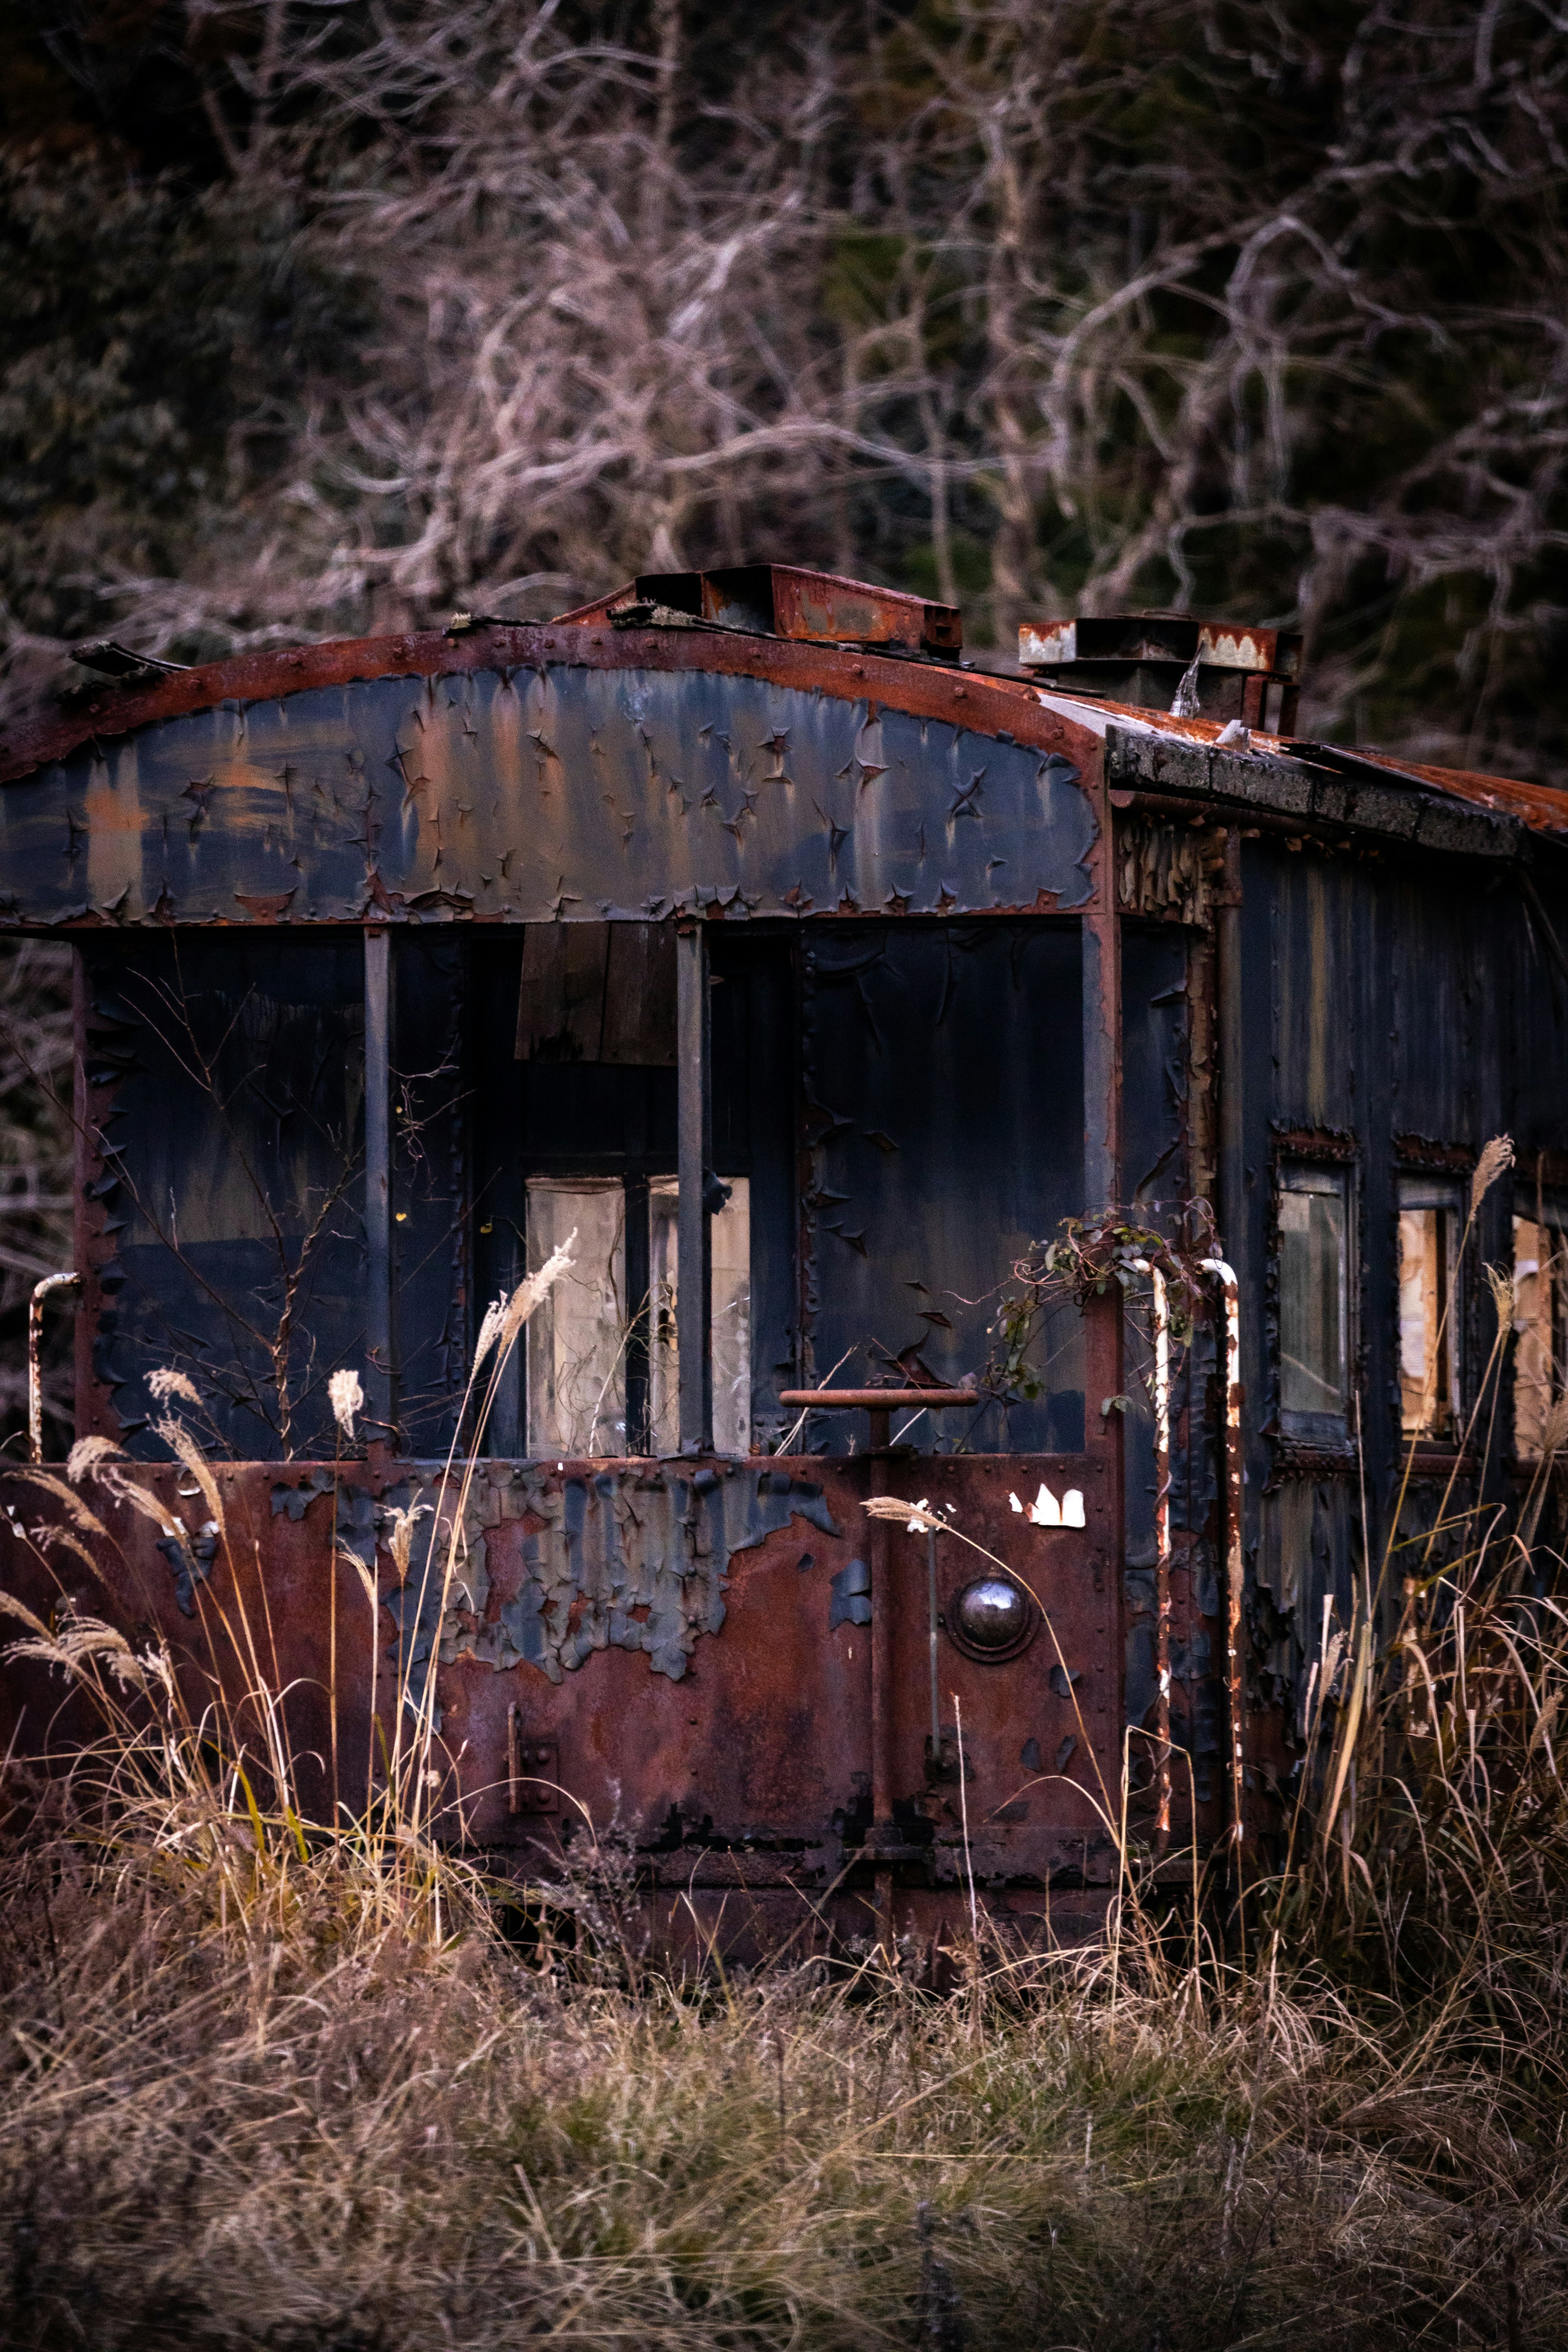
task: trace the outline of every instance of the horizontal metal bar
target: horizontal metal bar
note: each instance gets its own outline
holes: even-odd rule
[[[900,1410],[920,1406],[936,1410],[966,1406],[978,1407],[989,1401],[974,1391],[966,1389],[868,1388],[862,1389],[805,1390],[781,1391],[781,1402],[787,1406],[812,1406],[833,1410]]]

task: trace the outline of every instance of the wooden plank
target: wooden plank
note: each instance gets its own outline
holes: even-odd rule
[[[602,1056],[606,974],[611,927],[605,924],[529,924],[525,927],[515,1058],[598,1062]]]
[[[675,934],[670,924],[616,923],[610,925],[600,1058],[606,1063],[669,1067],[676,1064],[677,982]]]

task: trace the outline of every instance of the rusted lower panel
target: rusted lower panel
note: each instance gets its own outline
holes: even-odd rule
[[[197,1536],[205,1502],[182,1496],[178,1465],[137,1469],[192,1539],[161,1554],[155,1528],[112,1505],[103,1507],[123,1549],[105,1569],[127,1619],[157,1625],[185,1660],[195,1695],[214,1665],[236,1705],[250,1668],[220,1628],[244,1612],[297,1755],[316,1757],[306,1802],[353,1801],[382,1745],[372,1732],[373,1626],[353,1556],[373,1569],[381,1588],[374,1631],[377,1711],[390,1746],[401,1684],[437,1660],[447,1831],[533,1863],[583,1821],[630,1832],[653,1878],[711,1873],[714,1857],[744,1857],[758,1882],[818,1890],[877,1868],[872,1845],[871,1638],[865,1464],[807,1460],[742,1464],[486,1465],[473,1482],[451,1551],[453,1486],[414,1465],[378,1477],[363,1465],[231,1465],[217,1470],[230,1541],[212,1550]],[[956,1893],[965,1875],[961,1769],[975,1875],[1000,1886],[1107,1886],[1116,1873],[1110,1835],[1121,1761],[1115,1414],[1080,1457],[889,1459],[887,1483],[916,1489],[1025,1581],[1043,1610],[1020,1650],[994,1664],[962,1649],[950,1633],[957,1595],[989,1564],[952,1535],[937,1539],[941,1751],[931,1754],[927,1539],[886,1528],[887,1801],[900,1884]],[[1039,1528],[1011,1507],[1042,1484],[1083,1494],[1087,1528]],[[434,1501],[401,1589],[386,1545],[391,1507]],[[23,1752],[44,1744],[48,1713],[36,1689],[9,1685]],[[339,1675],[335,1726],[327,1688],[334,1613]],[[1090,1356],[1108,1378],[1115,1342],[1108,1329]]]

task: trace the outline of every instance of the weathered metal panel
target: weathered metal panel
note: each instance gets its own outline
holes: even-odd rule
[[[395,1303],[395,1446],[423,1455],[441,1454],[455,1441],[476,1318],[472,1276],[474,1191],[469,1163],[473,1090],[483,1079],[468,1062],[468,1039],[472,1003],[472,976],[465,937],[446,930],[401,931],[391,940],[394,984],[392,1263]]]
[[[755,912],[1079,907],[1089,899],[1094,815],[1066,755],[886,707],[714,672],[595,668],[542,662],[537,667],[301,690],[286,699],[198,711],[92,748],[0,792],[0,850],[11,917],[36,922],[355,921],[382,909],[392,915],[532,920],[664,917],[679,904]]]
[[[89,1012],[86,1079],[104,1145],[100,1171],[88,1177],[102,1223],[90,1246],[83,1312],[91,1320],[95,1377],[110,1393],[133,1451],[163,1453],[148,1433],[147,1373],[170,1363],[200,1381],[216,1446],[245,1459],[320,1449],[329,1439],[326,1377],[339,1362],[363,1363],[366,1332],[363,1210],[363,989],[358,937],[296,940],[272,935],[208,940],[188,955],[173,938],[94,940],[84,945]]]
[[[913,1349],[939,1384],[957,1385],[981,1370],[994,1345],[989,1329],[1014,1264],[1081,1206],[1084,1108],[1079,948],[1076,926],[1012,921],[982,925],[847,925],[804,942],[803,1077],[813,1174],[806,1198],[806,1258],[816,1279],[810,1334],[812,1380],[856,1386]],[[1076,1451],[1083,1445],[1083,1380],[1078,1317],[1067,1312],[1041,1347],[1047,1392],[1036,1402],[943,1416],[940,1437],[918,1422],[912,1433],[921,1449]],[[811,1444],[865,1444],[856,1415],[809,1423]]]
[[[1215,741],[1194,740],[1197,720],[1176,731],[1172,724],[1118,725],[1114,712],[1106,720],[1106,781],[1118,791],[1146,785],[1163,794],[1184,794],[1277,815],[1294,816],[1305,825],[1319,824],[1451,854],[1498,859],[1515,856],[1528,815],[1512,810],[1500,795],[1482,798],[1459,792],[1459,777],[1450,785],[1426,789],[1426,774],[1311,745],[1261,744],[1249,751],[1221,748]]]
[[[1568,1041],[1568,990],[1518,884],[1458,863],[1331,854],[1264,837],[1243,845],[1243,916],[1247,1218],[1243,1236],[1252,1569],[1249,1677],[1258,1702],[1275,1711],[1260,1728],[1259,1768],[1288,1773],[1326,1598],[1347,1622],[1362,1555],[1363,1475],[1375,1559],[1382,1549],[1402,1475],[1398,1359],[1398,1178],[1402,1168],[1438,1164],[1466,1173],[1490,1136],[1510,1133],[1522,1155],[1559,1152],[1563,1130],[1560,1075]],[[1283,1441],[1277,1432],[1276,1172],[1280,1153],[1340,1159],[1352,1172],[1356,1218],[1352,1281],[1360,1450],[1348,1444],[1336,1459]],[[1497,1327],[1481,1266],[1511,1262],[1512,1185],[1505,1179],[1480,1203],[1458,1300],[1466,1406],[1475,1399]],[[1506,1375],[1489,1450],[1489,1489],[1500,1493],[1509,1412]],[[1563,920],[1562,887],[1545,877],[1540,922]],[[1456,1477],[1449,1509],[1463,1510],[1483,1491],[1468,1473]],[[1426,1485],[1418,1473],[1407,1506],[1418,1520]]]
[[[251,1669],[243,1641],[229,1649],[219,1612],[258,1627],[293,1753],[307,1759],[307,1802],[341,1799],[358,1804],[367,1767],[393,1748],[400,1688],[419,1692],[436,1649],[445,1828],[531,1858],[584,1822],[628,1831],[651,1873],[675,1886],[728,1860],[733,1883],[861,1884],[873,1864],[858,1848],[869,1818],[870,1639],[865,1612],[836,1605],[866,1551],[865,1470],[807,1459],[758,1464],[487,1465],[471,1486],[449,1580],[446,1574],[455,1491],[427,1465],[371,1477],[363,1463],[219,1465],[229,1546],[199,1544],[205,1501],[182,1498],[176,1465],[140,1472],[193,1533],[184,1556],[160,1555],[156,1529],[121,1506],[102,1506],[121,1542],[104,1570],[124,1612],[237,1688]],[[1018,1654],[991,1664],[966,1654],[939,1628],[940,1754],[931,1752],[926,1539],[889,1528],[893,1818],[906,1834],[899,1874],[912,1888],[962,1889],[965,1867],[954,1699],[962,1706],[970,1856],[982,1884],[1104,1885],[1115,1875],[1103,1811],[1115,1803],[1120,1748],[1118,1566],[1106,1497],[1115,1451],[1020,1458],[1005,1472],[963,1458],[908,1466],[963,1530],[1017,1568],[1047,1612]],[[1014,1476],[1031,1493],[1041,1477],[1085,1492],[1087,1529],[1038,1529],[1010,1509],[1006,1486]],[[557,1801],[513,1807],[513,1745],[549,1755]],[[389,1507],[432,1501],[402,1588],[386,1547]],[[939,1538],[938,1607],[950,1619],[956,1592],[986,1565],[952,1538]],[[371,1620],[352,1556],[377,1577],[378,1709],[385,1744],[371,1738]],[[340,1703],[334,1738],[322,1664],[335,1615]],[[23,1725],[25,1748],[44,1738],[42,1720]]]

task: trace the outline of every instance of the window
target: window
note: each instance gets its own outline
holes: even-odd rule
[[[727,1179],[728,1202],[710,1222],[711,1270],[710,1327],[715,1448],[721,1454],[744,1454],[751,1450],[750,1187],[745,1178]],[[653,1454],[676,1454],[679,1444],[679,1371],[676,1307],[679,1284],[678,1223],[679,1185],[675,1178],[656,1178],[649,1186],[648,1408]]]
[[[1449,1181],[1403,1176],[1398,1184],[1400,1383],[1402,1430],[1405,1436],[1447,1444],[1458,1441],[1460,1420],[1460,1315],[1457,1295],[1458,1251],[1462,1224],[1460,1188]]]
[[[1514,1360],[1515,1451],[1526,1459],[1541,1454],[1548,1411],[1568,1384],[1568,1216],[1532,1202],[1533,1215],[1516,1214],[1513,1221],[1516,1351]]]
[[[1348,1172],[1342,1169],[1286,1163],[1280,1170],[1279,1225],[1279,1316],[1280,1427],[1287,1436],[1342,1443],[1349,1436],[1349,1305],[1350,1202]]]
[[[616,1179],[536,1177],[527,1186],[528,1259],[537,1266],[576,1231],[573,1265],[542,1302],[527,1327],[528,1451],[533,1456],[588,1457],[633,1454],[674,1454],[679,1447],[679,1370],[677,1329],[679,1186],[673,1176],[627,1182]],[[751,1449],[750,1184],[742,1177],[726,1180],[730,1199],[711,1221],[711,1340],[714,1441],[718,1452],[738,1455]]]

